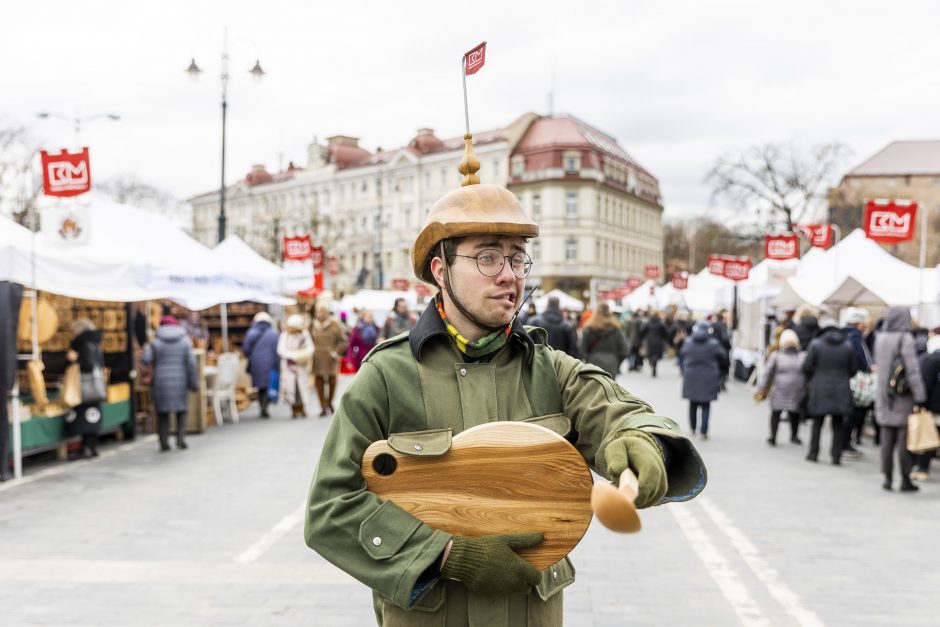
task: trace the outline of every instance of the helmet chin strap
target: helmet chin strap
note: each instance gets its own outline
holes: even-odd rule
[[[479,328],[491,332],[504,327],[502,326],[492,326],[481,321],[467,310],[461,303],[457,297],[452,287],[443,245],[443,240],[440,244],[441,259],[443,263],[444,286],[451,300],[463,316]]]

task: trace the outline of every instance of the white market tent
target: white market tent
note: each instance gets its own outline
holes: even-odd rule
[[[581,300],[574,297],[559,289],[554,289],[533,300],[538,312],[542,312],[546,309],[549,298],[554,297],[558,297],[561,308],[576,311],[583,311],[585,305]]]
[[[278,298],[276,295],[284,293],[285,276],[282,268],[264,258],[236,235],[230,235],[222,242],[212,249],[211,254],[214,260],[227,272],[235,275],[248,284],[259,286],[260,290],[256,298],[248,299],[260,302],[286,304],[289,299]]]

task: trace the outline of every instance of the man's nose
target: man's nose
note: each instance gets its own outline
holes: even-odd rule
[[[504,257],[503,261],[503,265],[499,273],[496,277],[498,281],[502,282],[507,281],[515,281],[517,277],[514,274],[512,270],[512,263],[511,258]]]

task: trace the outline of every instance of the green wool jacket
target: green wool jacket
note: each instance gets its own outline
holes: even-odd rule
[[[654,414],[651,407],[619,386],[605,371],[547,347],[541,329],[527,330],[515,321],[507,344],[485,362],[468,363],[455,346],[434,306],[429,306],[411,331],[373,348],[344,395],[333,419],[309,493],[304,533],[307,545],[373,590],[377,620],[384,626],[465,625],[562,625],[562,589],[574,581],[574,570],[567,558],[543,571],[541,583],[529,593],[496,599],[477,596],[458,582],[439,579],[439,560],[451,535],[426,525],[391,502],[384,502],[367,490],[359,467],[364,451],[373,442],[389,438],[426,443],[420,454],[441,454],[433,445],[446,428],[454,435],[477,424],[503,420],[530,420],[553,430],[570,440],[594,471],[610,479],[604,455],[605,445],[619,432],[637,428],[658,436],[666,458],[669,488],[663,502],[688,500],[700,492],[706,483],[706,468],[691,442],[681,434],[675,421]]]

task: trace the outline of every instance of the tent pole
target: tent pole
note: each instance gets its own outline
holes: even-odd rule
[[[223,352],[229,352],[228,331],[227,303],[220,303],[221,322],[222,330],[222,344]]]
[[[926,204],[920,203],[921,211],[921,235],[919,261],[918,284],[918,320],[919,324],[924,324],[924,307],[923,290],[924,270],[926,263],[927,224],[929,220],[928,208]]]

